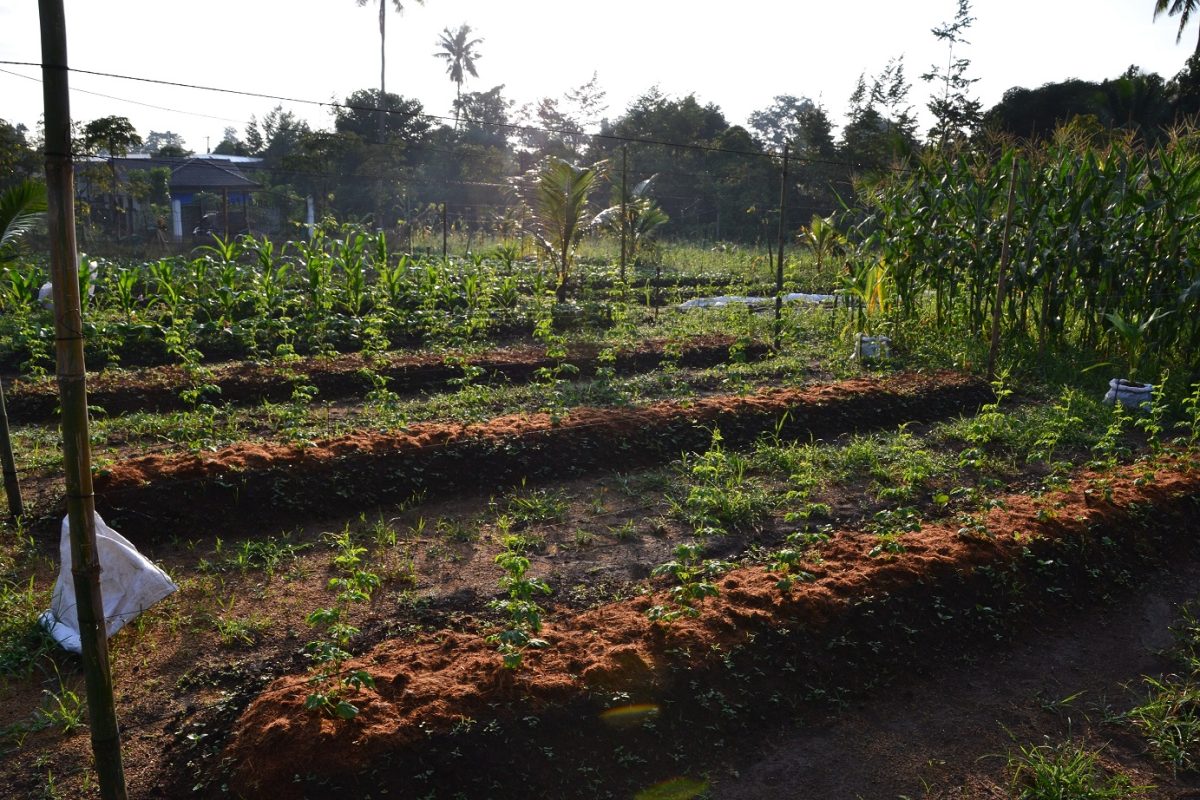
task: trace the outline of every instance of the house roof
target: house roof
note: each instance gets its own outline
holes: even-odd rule
[[[231,158],[206,155],[187,157],[165,157],[142,154],[133,154],[111,160],[121,176],[131,171],[138,171],[161,167],[171,168],[169,187],[172,192],[218,191],[224,190],[253,191],[262,186],[248,178],[238,169],[238,164],[249,164],[261,162],[258,158]],[[111,163],[109,158],[93,156],[80,159],[76,163],[82,162],[98,164]]]
[[[207,191],[227,189],[250,191],[261,188],[259,184],[247,178],[233,165],[222,165],[208,159],[190,158],[172,169],[170,187],[172,191]]]

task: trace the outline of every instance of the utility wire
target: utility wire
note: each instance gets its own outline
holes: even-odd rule
[[[196,84],[55,65],[46,65],[39,62],[0,60],[3,65],[65,70],[73,73],[240,96],[328,108],[336,110],[359,111],[378,113],[380,109],[375,107],[309,99]],[[477,119],[476,124],[519,132],[549,133],[559,135],[583,136],[608,141],[659,146],[710,153],[719,153],[776,160],[782,157],[778,151],[751,151],[693,143],[683,143],[644,137],[626,136],[614,133],[592,133],[570,128],[553,128]],[[867,167],[863,163],[801,157],[794,157],[797,162],[818,163],[854,168]],[[437,115],[422,111],[414,116],[446,123],[457,122],[453,117]],[[891,165],[876,168],[889,171],[910,172],[910,168]],[[399,114],[404,112],[383,108],[385,114]]]

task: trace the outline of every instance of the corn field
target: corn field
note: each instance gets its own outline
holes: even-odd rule
[[[851,214],[846,286],[870,313],[888,312],[910,321],[927,314],[935,325],[977,336],[987,330],[995,302],[1010,185],[1015,182],[1010,233],[1011,263],[1000,317],[1007,342],[1025,338],[1040,348],[1082,348],[1123,357],[1132,371],[1149,354],[1157,366],[1176,362],[1195,369],[1200,291],[1200,239],[1192,232],[1200,213],[1200,139],[1193,133],[1177,135],[1164,145],[1148,150],[1125,138],[1099,143],[1078,128],[1067,127],[1051,143],[1036,149],[1007,144],[989,153],[929,152],[909,170],[859,189],[860,208]]]

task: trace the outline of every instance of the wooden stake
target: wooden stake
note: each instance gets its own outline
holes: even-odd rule
[[[23,501],[16,469],[3,390],[0,385],[0,466],[2,466],[5,491],[11,519],[15,520],[24,515]]]
[[[43,70],[46,173],[58,382],[60,391],[66,494],[74,587],[76,594],[91,739],[101,797],[105,800],[126,800],[127,796],[115,709],[100,588],[87,409],[85,369],[76,244],[65,15],[62,0],[39,0]]]
[[[1014,153],[1009,179],[1010,183],[1004,229],[995,302],[992,315],[992,326],[987,368],[987,378],[989,382],[995,381],[995,368],[1000,340],[1000,322],[1001,308],[1005,297],[1007,274],[1010,257],[1010,231],[1014,207],[1017,158]]]
[[[776,292],[774,334],[774,346],[776,350],[780,349],[782,328],[782,310],[784,271],[784,251],[786,220],[786,207],[789,151],[788,144],[784,143],[780,203],[780,212],[776,272]]]
[[[622,145],[621,204],[621,242],[620,265],[620,280],[623,285],[626,280],[627,237],[627,145]]]

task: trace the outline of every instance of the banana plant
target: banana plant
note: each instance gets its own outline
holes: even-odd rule
[[[660,228],[671,219],[648,193],[657,173],[634,186],[624,206],[624,216],[622,220],[622,206],[618,204],[605,209],[597,214],[593,222],[594,226],[605,229],[620,236],[624,233],[628,238],[626,254],[629,262],[636,265],[639,255],[650,242]]]

